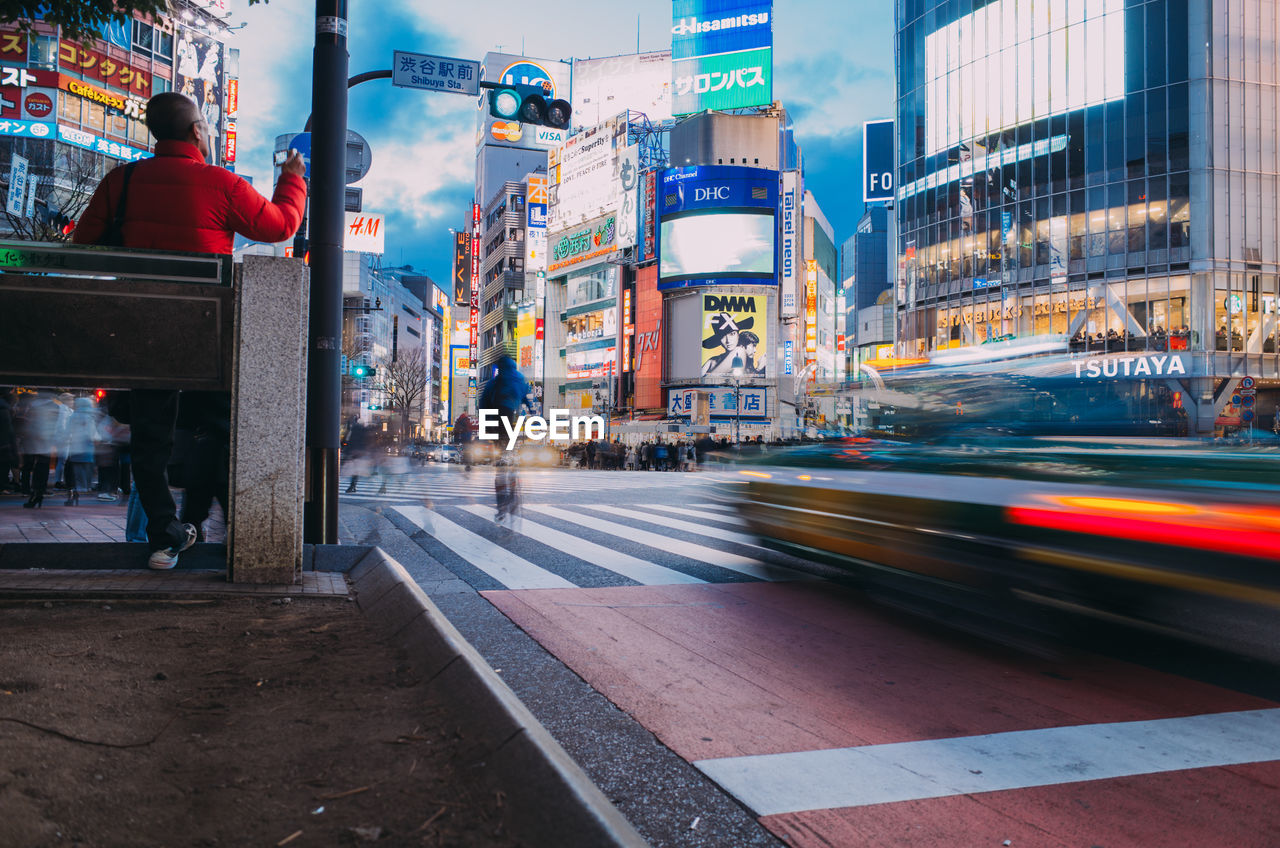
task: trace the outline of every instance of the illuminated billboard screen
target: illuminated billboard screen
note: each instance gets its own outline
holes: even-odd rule
[[[662,219],[660,241],[661,245],[660,284],[670,284],[695,279],[714,282],[705,278],[721,278],[756,279],[772,282],[774,274],[775,240],[775,218],[772,210],[745,209],[736,211],[726,210],[707,210]]]
[[[1125,0],[1096,0],[1090,4],[1074,0],[1039,0],[1035,5],[1021,0],[996,0],[924,37],[927,125],[927,153],[932,154],[968,141],[1036,120],[1124,97]]]

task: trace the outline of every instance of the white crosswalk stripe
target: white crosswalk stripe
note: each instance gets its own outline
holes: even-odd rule
[[[755,537],[709,525],[683,521],[663,515],[654,515],[626,508],[606,505],[589,505],[591,510],[653,523],[657,523],[669,528],[758,548]]]
[[[747,526],[747,522],[738,516],[727,512],[716,512],[702,511],[702,507],[715,508],[715,504],[695,504],[690,506],[698,508],[686,508],[665,504],[650,504],[645,506],[645,509],[681,514],[690,517],[716,521],[721,523],[739,526]]]
[[[460,526],[437,513],[418,506],[395,506],[394,510],[422,528],[469,563],[511,589],[572,588],[573,583],[514,554],[502,547]]]
[[[683,583],[701,583],[705,581],[676,570],[664,567],[571,535],[531,520],[526,515],[515,529],[524,536],[582,559],[594,565],[614,572],[644,585],[663,585]],[[495,520],[496,510],[487,506],[469,505],[460,508],[488,520]]]
[[[541,504],[525,504],[524,511],[543,514],[637,543],[717,566],[766,581],[795,579],[798,575],[791,570],[770,565],[760,561],[626,525],[600,519],[567,509]]]
[[[764,581],[813,579],[808,574],[729,551],[724,543],[755,546],[752,537],[725,528],[679,520],[676,515],[695,520],[704,514],[698,509],[643,503],[627,509],[590,505],[570,507],[524,503],[521,518],[499,525],[493,506],[452,502],[429,507],[417,505],[392,505],[388,508],[424,530],[432,539],[421,543],[446,564],[462,560],[508,589],[587,587],[617,584],[615,579],[604,579],[604,571],[641,585],[695,584],[735,579],[729,572]],[[669,534],[635,526],[642,521],[673,532]],[[595,509],[610,513],[612,521],[591,513]],[[688,540],[695,533],[705,538],[705,545]],[[759,547],[762,556],[772,560],[776,555]],[[710,513],[711,518],[721,521],[732,516]]]
[[[719,475],[707,474],[648,473],[619,471],[575,471],[552,469],[520,469],[521,492],[526,495],[559,495],[571,492],[616,491],[620,488],[667,488],[695,486],[700,488],[721,483]],[[386,480],[386,491],[382,491],[383,481],[378,477],[360,479],[355,493],[341,492],[341,498],[354,501],[409,499],[437,499],[493,496],[495,471],[488,467],[468,473],[454,469],[415,473]]]

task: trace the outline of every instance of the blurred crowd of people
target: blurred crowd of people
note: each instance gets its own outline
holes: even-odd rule
[[[82,496],[113,504],[127,499],[126,540],[147,542],[147,520],[133,477],[129,392],[104,390],[91,395],[13,389],[0,395],[0,491],[25,495],[24,508],[37,509],[56,494],[64,506],[78,506]],[[181,516],[195,527],[197,538],[203,539],[203,523],[209,517],[215,498],[226,512],[229,474],[228,427],[208,425],[206,418],[230,418],[223,399],[212,397],[218,393],[185,392],[179,409],[174,451],[168,462],[171,485],[183,490]],[[225,414],[207,415],[210,405]]]
[[[93,397],[43,391],[19,391],[15,389],[0,398],[0,488],[29,496],[24,507],[39,508],[51,490],[65,490],[65,506],[77,505],[81,495],[96,492],[99,500],[113,502],[131,492],[130,434],[129,425],[120,421]]]

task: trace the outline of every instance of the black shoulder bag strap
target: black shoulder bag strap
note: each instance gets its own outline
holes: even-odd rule
[[[124,240],[123,228],[125,221],[126,205],[130,180],[137,161],[125,165],[120,197],[117,202],[113,221],[97,244],[108,246],[124,246]]]

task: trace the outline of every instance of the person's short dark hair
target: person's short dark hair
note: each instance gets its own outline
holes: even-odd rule
[[[202,120],[200,110],[192,99],[180,93],[171,91],[155,95],[148,101],[146,111],[146,123],[152,135],[158,140],[185,140],[190,132],[192,125]]]
[[[753,332],[748,330],[745,330],[739,333],[738,342],[739,346],[745,346],[751,344],[759,344],[760,340],[759,336]]]

